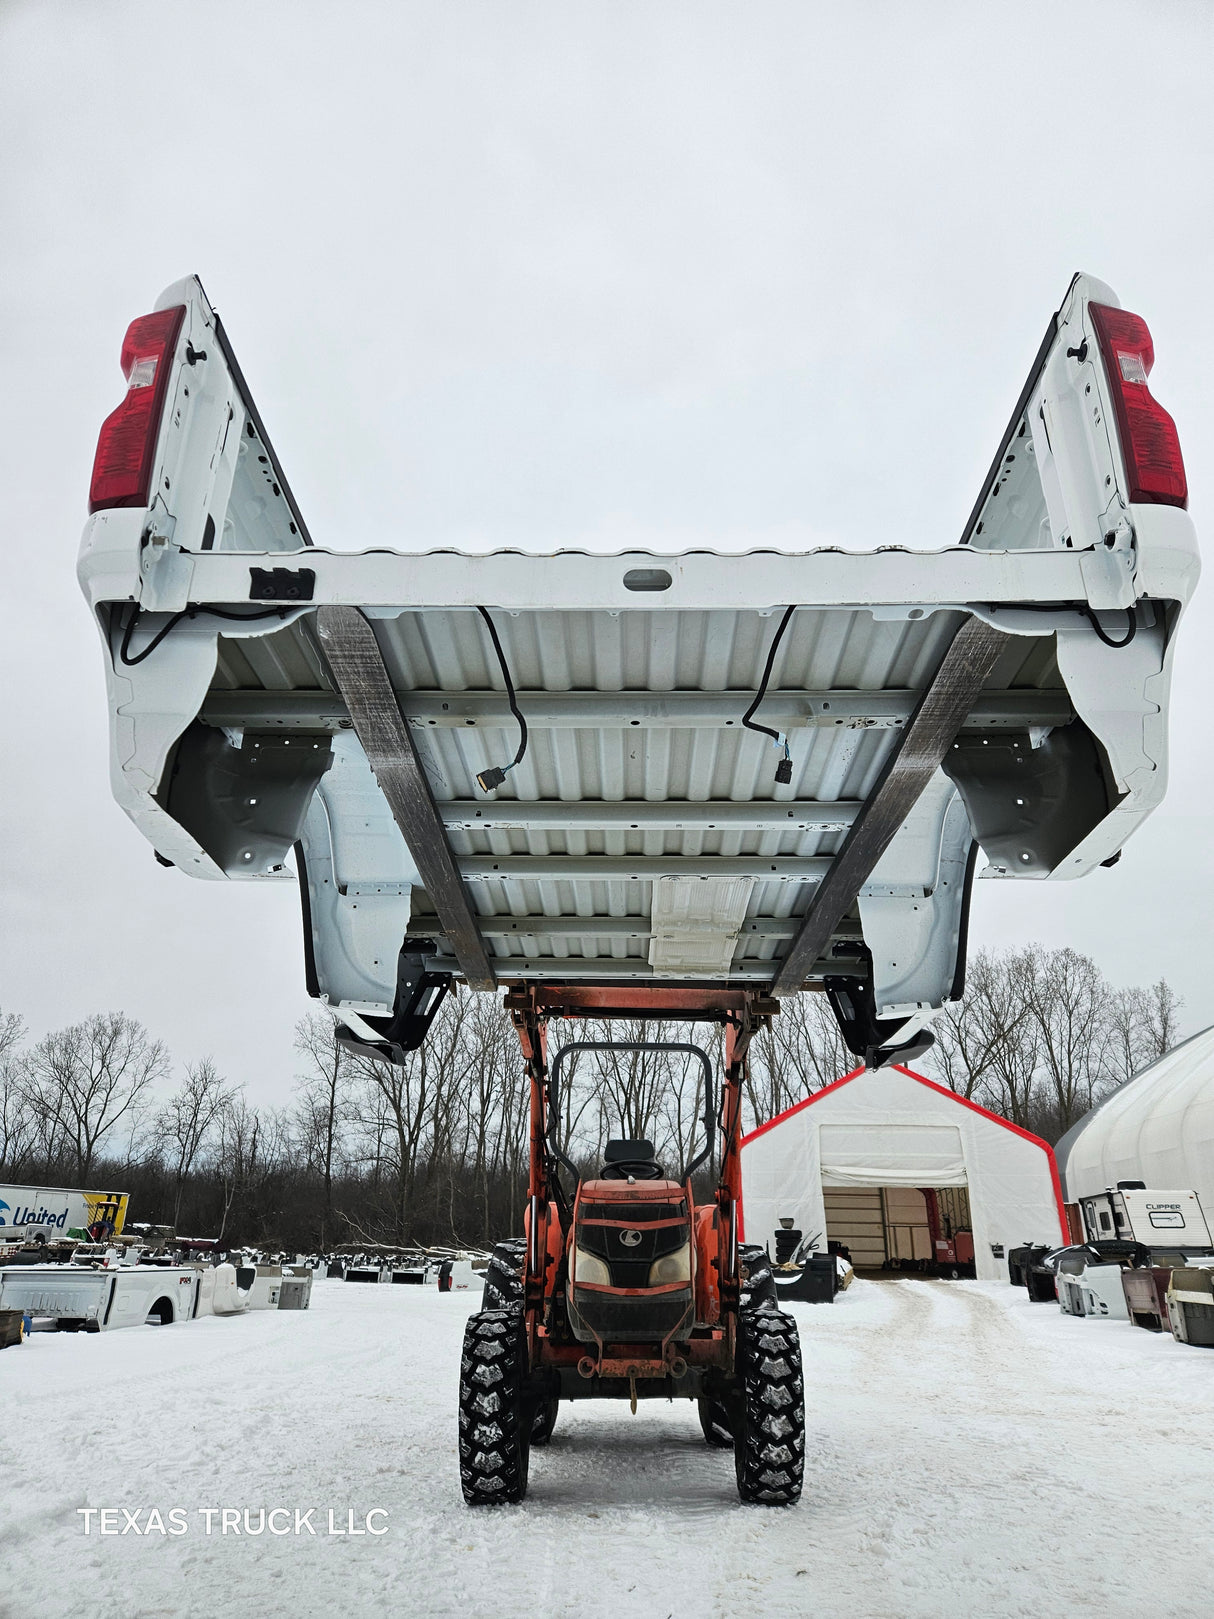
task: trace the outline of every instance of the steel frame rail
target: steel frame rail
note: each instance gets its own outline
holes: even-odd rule
[[[354,729],[440,919],[446,937],[471,988],[490,991],[496,984],[494,969],[450,846],[410,729],[405,723],[370,621],[356,608],[324,605],[316,614],[317,639],[354,724]]]
[[[791,993],[801,986],[941,763],[971,709],[976,694],[985,683],[1013,638],[974,616],[961,624],[906,729],[898,736],[883,765],[878,782],[863,805],[815,893],[794,940],[780,964],[772,985],[773,994]]]

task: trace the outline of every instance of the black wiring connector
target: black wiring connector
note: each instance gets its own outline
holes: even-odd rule
[[[497,657],[504,682],[510,711],[519,725],[520,739],[514,760],[506,766],[491,766],[476,774],[476,780],[483,791],[489,792],[503,784],[506,774],[521,762],[525,755],[528,743],[528,730],[525,718],[518,705],[515,690],[503,649],[494,624],[486,608],[478,605],[477,610],[487,627]]]
[[[792,616],[796,610],[798,604],[792,604],[786,608],[770,647],[757,694],[740,722],[746,729],[767,735],[777,747],[783,745],[783,758],[778,762],[774,779],[777,784],[788,785],[792,779],[792,761],[787,737],[772,728],[753,721],[753,716],[764,699],[774,666],[775,657]]]

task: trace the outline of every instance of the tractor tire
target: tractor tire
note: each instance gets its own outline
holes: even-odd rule
[[[505,1240],[496,1244],[486,1269],[481,1310],[522,1308],[524,1301],[525,1238]],[[559,1402],[554,1400],[550,1402],[541,1401],[536,1408],[532,1426],[530,1443],[540,1445],[546,1444],[555,1426]]]
[[[482,1310],[509,1308],[522,1305],[524,1297],[523,1273],[525,1261],[525,1239],[517,1238],[496,1243],[486,1269],[482,1301]]]
[[[555,1427],[559,1411],[559,1398],[551,1398],[539,1402],[535,1409],[530,1431],[529,1444],[542,1446],[547,1444]]]
[[[729,1449],[734,1448],[734,1438],[728,1412],[720,1402],[706,1397],[697,1399],[698,1414],[704,1437],[709,1446],[714,1448]]]
[[[530,1440],[530,1406],[524,1395],[528,1376],[527,1352],[521,1308],[484,1310],[471,1314],[465,1330],[459,1392],[459,1446],[461,1485],[466,1504],[473,1506],[522,1502],[527,1490]]]
[[[739,1264],[742,1275],[739,1302],[739,1312],[778,1307],[778,1295],[770,1263],[765,1250],[757,1245],[740,1245],[738,1251]]]
[[[766,1308],[742,1313],[738,1319],[737,1348],[738,1392],[736,1405],[738,1418],[734,1435],[735,1465],[738,1491],[742,1501],[770,1505],[794,1505],[801,1496],[804,1460],[805,1428],[802,1370],[798,1331],[794,1318],[780,1311]]]

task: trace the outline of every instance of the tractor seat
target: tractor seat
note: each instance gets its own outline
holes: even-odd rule
[[[663,1170],[656,1160],[654,1144],[647,1140],[609,1140],[606,1145],[604,1166],[601,1172],[601,1178],[611,1180],[627,1180],[630,1176],[637,1180],[659,1180],[664,1178]]]

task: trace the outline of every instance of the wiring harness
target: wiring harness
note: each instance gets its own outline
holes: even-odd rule
[[[775,745],[783,747],[783,756],[777,764],[774,778],[776,783],[784,785],[790,784],[792,779],[792,761],[787,737],[772,728],[753,721],[753,717],[766,695],[776,655],[788,625],[796,609],[797,603],[786,608],[771,645],[757,693],[741,722],[744,727],[752,731],[767,735]]]
[[[515,690],[506,659],[496,628],[486,608],[478,605],[477,610],[487,627],[499,664],[506,690],[508,703],[512,714],[519,726],[520,738],[515,758],[505,766],[491,766],[477,773],[476,780],[483,791],[489,792],[502,785],[508,772],[516,767],[524,758],[528,743],[528,730],[525,718],[518,705]]]

